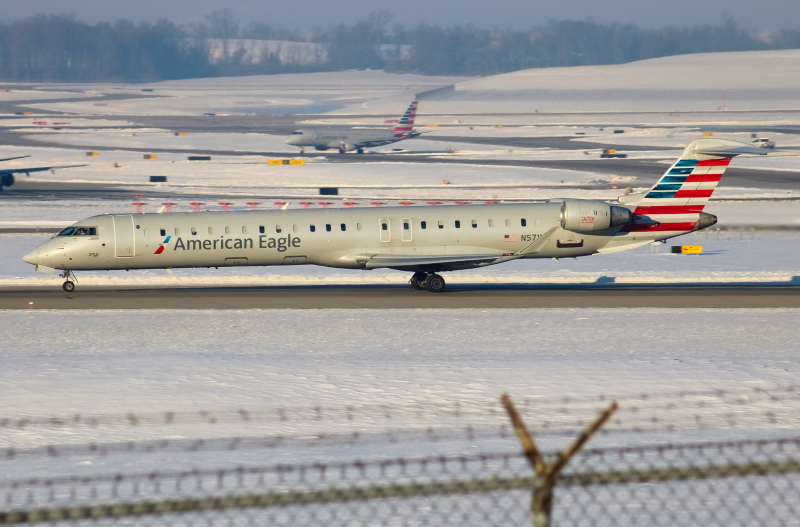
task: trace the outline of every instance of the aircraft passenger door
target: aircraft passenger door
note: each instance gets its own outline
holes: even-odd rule
[[[380,231],[380,242],[391,242],[390,219],[379,219]]]
[[[410,218],[401,218],[401,240],[404,242],[408,242],[412,241],[412,222]]]
[[[134,221],[132,216],[112,216],[114,228],[115,248],[115,256],[119,258],[122,257],[135,257],[135,252]]]

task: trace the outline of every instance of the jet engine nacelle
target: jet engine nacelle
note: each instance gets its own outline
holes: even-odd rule
[[[333,141],[327,144],[327,148],[337,149],[341,151],[351,151],[357,148],[355,144],[347,143],[339,141]]]
[[[15,181],[14,175],[10,173],[9,173],[1,175],[0,178],[0,187],[9,187],[13,185]]]
[[[627,208],[611,205],[602,201],[586,200],[565,200],[562,205],[560,217],[562,229],[577,232],[588,232],[603,231],[613,227],[627,224],[632,222],[632,212]]]

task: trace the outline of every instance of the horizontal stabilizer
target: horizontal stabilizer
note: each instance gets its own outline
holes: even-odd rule
[[[731,157],[741,155],[765,155],[768,153],[765,149],[756,147],[735,141],[707,139],[703,141],[698,141],[693,154],[700,155],[720,157]]]

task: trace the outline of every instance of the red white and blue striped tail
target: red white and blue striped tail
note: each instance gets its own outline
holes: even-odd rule
[[[410,134],[413,130],[414,121],[416,116],[418,101],[413,101],[399,121],[397,125],[394,129],[394,138],[401,138]]]
[[[765,154],[764,150],[740,142],[717,139],[699,139],[688,145],[678,160],[665,173],[650,190],[642,194],[623,196],[620,201],[632,207],[634,214],[643,217],[634,223],[625,226],[623,230],[627,232],[685,232],[695,230],[704,208],[734,156],[745,154]]]

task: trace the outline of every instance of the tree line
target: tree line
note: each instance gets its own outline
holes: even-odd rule
[[[409,28],[392,22],[387,12],[377,12],[349,25],[341,24],[323,28],[290,30],[255,21],[243,26],[228,9],[213,12],[197,23],[182,25],[165,20],[139,23],[123,20],[90,24],[69,15],[39,15],[16,21],[0,23],[0,80],[10,82],[149,82],[187,78],[369,69],[429,75],[484,76],[531,68],[612,64],[689,53],[800,48],[800,30],[759,31],[745,28],[726,18],[719,24],[679,28],[644,29],[630,24],[603,24],[590,21],[555,21],[525,30],[480,28],[472,26],[443,27],[424,24]],[[294,43],[301,47],[291,54],[285,50]]]

